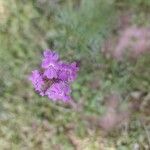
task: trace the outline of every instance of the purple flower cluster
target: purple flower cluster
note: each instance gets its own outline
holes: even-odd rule
[[[42,96],[48,96],[48,98],[54,100],[54,101],[59,100],[67,101],[71,99],[70,94],[71,94],[71,90],[70,85],[76,78],[77,77],[77,73],[79,70],[75,62],[71,63],[71,64],[64,62],[59,59],[59,57],[58,53],[55,52],[50,50],[45,50],[43,56],[44,54],[44,57],[42,61],[41,68],[40,70],[34,70],[29,78],[31,81],[36,91]]]

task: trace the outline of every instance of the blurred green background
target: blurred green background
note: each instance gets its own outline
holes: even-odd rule
[[[150,40],[150,0],[27,0],[0,0],[0,97],[0,150],[48,150],[52,149],[69,150],[73,149],[82,150],[146,150],[150,150],[150,79],[150,54],[149,56],[150,46],[145,46]],[[72,96],[75,102],[81,107],[79,112],[61,103],[56,103],[52,102],[46,98],[41,97],[36,94],[28,78],[32,70],[37,69],[41,61],[43,49],[50,48],[58,51],[63,59],[70,61],[78,61],[80,65],[80,70],[78,78],[72,87]],[[142,53],[133,58],[136,50],[131,51],[128,55],[123,55],[123,59],[120,60],[113,55],[121,37],[126,29],[137,26],[137,35],[140,33],[144,38],[141,49]],[[142,32],[147,30],[146,34]]]

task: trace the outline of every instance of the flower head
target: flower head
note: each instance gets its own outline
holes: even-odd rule
[[[77,75],[77,73],[79,69],[76,64],[76,63],[69,64],[67,63],[61,63],[60,65],[59,74],[58,75],[61,80],[65,81],[72,82],[76,79]]]
[[[36,91],[40,93],[39,94],[43,96],[47,95],[49,99],[51,99],[55,101],[58,100],[68,101],[72,98],[70,96],[71,93],[70,84],[76,79],[79,68],[77,66],[75,62],[70,64],[59,60],[59,56],[58,53],[55,52],[50,50],[46,50],[45,52],[44,50],[43,57],[44,57],[42,61],[41,68],[42,66],[42,72],[40,72],[37,70],[33,71],[32,74],[29,79],[30,79]]]
[[[48,79],[57,78],[58,66],[58,62],[59,56],[56,52],[45,50],[43,56],[44,54],[44,58],[42,62],[42,68],[46,69],[45,70],[44,74]]]
[[[48,58],[54,61],[57,61],[59,58],[59,56],[57,52],[49,50],[45,50],[43,54],[44,56],[44,58]]]
[[[44,85],[44,81],[42,77],[42,76],[38,70],[34,70],[29,78],[29,81],[30,79],[36,91],[37,91],[41,94],[40,95],[44,96],[44,94],[42,90],[42,86]]]
[[[53,101],[57,100],[61,100],[66,101],[70,100],[70,96],[69,96],[71,92],[71,90],[68,84],[62,81],[61,82],[55,83],[49,88],[47,89],[46,94],[49,98],[55,100]]]

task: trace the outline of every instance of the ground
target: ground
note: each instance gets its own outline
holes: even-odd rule
[[[138,0],[132,1],[110,0],[77,0],[44,0],[46,1],[39,0],[23,1],[15,0],[11,1],[5,0],[1,0],[0,5],[0,101],[0,149],[5,150],[24,150],[28,149],[35,150],[47,150],[51,149],[66,150],[74,149],[79,150],[127,150],[131,149],[138,150],[150,150],[150,112],[149,108],[150,104],[150,80],[149,76],[150,72],[149,66],[150,62],[150,45],[148,44],[150,40],[150,17],[149,12],[150,8],[150,4],[149,0]],[[62,59],[69,61],[75,61],[79,64],[80,68],[77,80],[72,84],[72,97],[74,101],[74,105],[70,105],[59,102],[54,102],[45,97],[39,96],[34,90],[28,78],[32,70],[37,69],[41,61],[42,53],[47,47],[58,51]]]

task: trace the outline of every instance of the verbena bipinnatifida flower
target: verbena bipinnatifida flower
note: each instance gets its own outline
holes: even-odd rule
[[[39,70],[34,70],[29,78],[31,81],[33,85],[35,90],[42,96],[48,96],[48,98],[55,101],[60,100],[67,101],[71,99],[70,93],[71,95],[71,90],[70,86],[72,82],[76,79],[79,69],[77,66],[76,62],[71,63],[71,64],[64,62],[59,59],[59,57],[58,53],[50,50],[45,50],[43,54],[43,58],[44,57],[41,64],[41,69]]]

